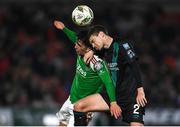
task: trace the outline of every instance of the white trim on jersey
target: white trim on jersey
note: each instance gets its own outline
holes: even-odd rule
[[[103,61],[103,60],[98,57],[99,56],[94,55],[90,62],[90,66],[94,72],[95,71],[98,69],[100,68],[96,68],[97,66],[95,65],[97,65]],[[98,67],[99,67],[99,66],[98,65]]]

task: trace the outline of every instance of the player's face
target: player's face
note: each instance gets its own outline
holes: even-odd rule
[[[84,55],[85,54],[87,49],[85,45],[83,44],[81,40],[78,40],[76,44],[75,45],[75,49],[78,55]]]
[[[91,46],[97,50],[101,50],[103,47],[103,41],[102,37],[98,34],[99,35],[91,35],[89,40],[91,45],[93,45]]]

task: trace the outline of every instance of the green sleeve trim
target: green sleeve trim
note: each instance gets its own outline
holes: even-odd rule
[[[119,45],[116,41],[113,45],[113,54],[112,63],[117,63],[119,51]],[[114,82],[116,87],[117,79],[117,71],[115,70],[111,70],[112,79]]]
[[[77,34],[73,31],[69,29],[66,27],[64,27],[63,31],[72,42],[75,43],[77,42]]]

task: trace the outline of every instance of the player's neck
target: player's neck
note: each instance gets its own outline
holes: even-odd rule
[[[106,39],[104,46],[105,49],[108,49],[111,45],[113,41],[113,38],[109,36],[107,36]]]

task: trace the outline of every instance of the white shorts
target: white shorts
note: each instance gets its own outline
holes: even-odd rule
[[[61,122],[63,124],[68,125],[66,126],[70,127],[74,126],[74,118],[73,109],[73,105],[70,100],[70,97],[69,97],[62,106],[60,110],[58,110],[60,111],[56,113],[56,115],[58,118],[59,122]]]

